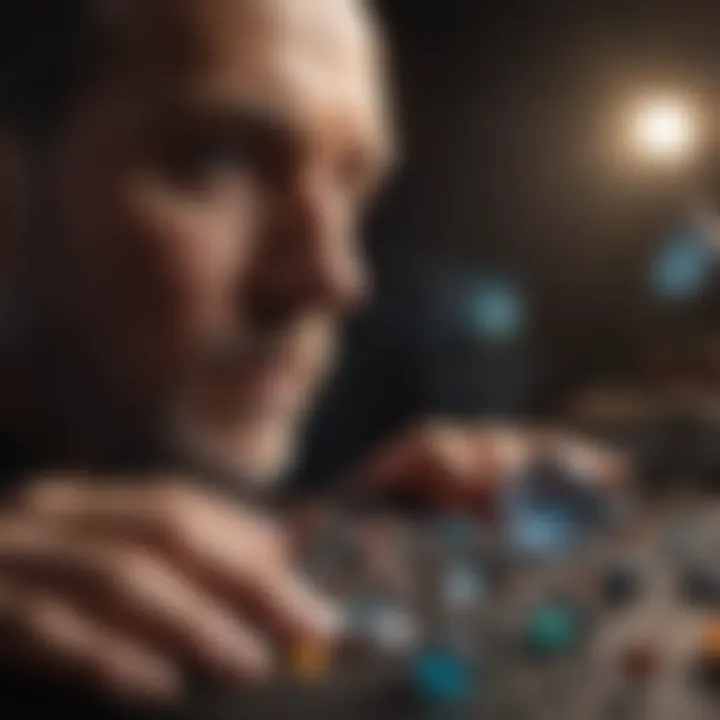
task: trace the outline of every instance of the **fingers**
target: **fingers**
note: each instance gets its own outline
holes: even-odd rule
[[[413,430],[384,448],[361,469],[361,477],[369,479],[368,491],[407,497],[435,510],[477,512],[483,516],[491,516],[495,508],[498,492],[504,485],[520,477],[522,472],[544,448],[550,447],[559,460],[585,482],[604,490],[620,490],[627,484],[630,473],[628,465],[618,453],[553,432],[537,433],[522,431],[510,427],[430,423]]]
[[[71,682],[88,690],[125,699],[143,701],[172,700],[179,695],[181,687],[180,668],[167,657],[154,650],[115,634],[107,627],[82,615],[66,601],[58,597],[39,593],[25,586],[4,581],[0,586],[0,631],[6,640],[0,648],[0,665],[11,666],[13,671],[33,675],[39,674],[61,684]]]
[[[146,487],[102,487],[64,481],[38,486],[24,498],[25,511],[61,528],[132,539],[158,554],[210,593],[219,596],[233,609],[240,609],[274,638],[314,637],[332,641],[339,628],[337,614],[313,589],[292,571],[285,537],[271,524],[257,514],[214,501],[184,486]]]
[[[561,447],[562,453],[562,459],[565,465],[576,477],[581,478],[588,484],[610,492],[620,492],[629,488],[632,482],[633,471],[630,459],[620,452],[598,443],[591,443],[576,438],[568,437],[562,441]]]
[[[69,538],[53,533],[13,529],[1,526],[2,550],[0,554],[0,571],[3,577],[42,586],[71,599],[87,613],[129,636],[139,638],[184,663],[206,669],[217,679],[225,681],[256,679],[267,676],[271,665],[270,651],[258,635],[241,622],[232,611],[191,583],[162,561],[143,550],[129,545],[104,541],[87,544],[84,539]]]
[[[116,483],[111,485],[103,485],[81,478],[50,478],[35,482],[22,496],[21,505],[30,514],[77,529],[88,529],[95,532],[130,534],[146,542],[201,555],[207,552],[219,557],[251,557],[277,563],[285,554],[284,537],[278,527],[254,512],[211,498],[184,482],[173,479],[163,481],[150,477],[145,485]]]
[[[58,677],[128,697],[170,696],[183,686],[187,673],[199,673],[222,682],[256,681],[271,677],[280,657],[300,640],[332,641],[340,630],[333,608],[293,571],[287,540],[277,527],[259,514],[216,501],[180,484],[115,485],[76,482],[65,477],[32,484],[14,507],[6,507],[0,518],[0,661],[11,661],[12,667],[44,673],[45,679]]]
[[[415,501],[424,506],[442,510],[488,512],[494,498],[494,491],[501,475],[500,445],[493,434],[474,426],[439,423],[430,423],[415,429],[382,450],[363,469],[363,476],[370,478],[370,492],[388,493]]]
[[[391,443],[380,451],[367,467],[367,472],[374,486],[386,488],[398,488],[417,482],[418,476],[431,480],[439,473],[448,477],[459,479],[468,475],[472,456],[462,427],[436,423],[432,423],[415,428],[399,439]]]

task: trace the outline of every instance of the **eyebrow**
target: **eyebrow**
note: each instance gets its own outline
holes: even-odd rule
[[[218,97],[201,94],[187,96],[173,111],[177,117],[193,122],[214,124],[230,132],[240,132],[247,137],[256,137],[266,142],[274,140],[287,146],[293,145],[300,147],[305,143],[304,135],[292,121],[287,119],[281,112],[269,105],[258,104],[256,100],[244,102],[236,98]],[[368,142],[361,143],[361,150],[367,159],[373,178],[381,181],[389,175],[402,158],[393,133],[388,129],[378,146]]]
[[[210,122],[226,128],[240,128],[244,131],[255,129],[266,134],[274,134],[286,136],[298,136],[297,130],[278,113],[269,108],[259,106],[255,103],[242,103],[235,100],[210,100],[196,97],[187,99],[176,106],[173,110],[179,117],[187,120],[203,122]]]

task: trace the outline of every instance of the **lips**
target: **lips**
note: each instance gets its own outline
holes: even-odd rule
[[[314,322],[297,327],[292,333],[286,332],[282,336],[248,339],[234,347],[226,346],[224,353],[214,352],[196,366],[195,379],[194,403],[218,420],[233,422],[242,418],[252,419],[257,413],[294,416],[305,404],[317,388],[318,381],[325,377],[335,358],[335,337],[326,323]]]
[[[210,394],[214,397],[214,406],[224,408],[226,412],[267,409],[290,409],[294,407],[308,382],[308,367],[299,358],[283,354],[283,356],[247,358],[211,375],[208,384],[212,389]]]
[[[264,359],[248,363],[247,367],[239,369],[237,373],[238,381],[240,385],[244,384],[250,387],[251,391],[261,394],[285,395],[298,390],[304,374],[300,363],[289,359]]]

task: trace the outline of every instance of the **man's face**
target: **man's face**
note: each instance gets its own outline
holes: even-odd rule
[[[148,434],[160,427],[165,439],[213,463],[261,477],[278,471],[290,457],[297,430],[313,392],[329,367],[339,318],[362,294],[365,280],[355,231],[358,216],[373,188],[386,147],[377,53],[370,24],[354,0],[129,0],[124,39],[128,60],[100,79],[75,107],[56,146],[48,194],[54,244],[47,250],[46,315],[68,345],[74,369],[102,409],[147,425]]]

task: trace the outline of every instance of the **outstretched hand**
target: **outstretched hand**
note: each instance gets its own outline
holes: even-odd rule
[[[605,492],[617,492],[628,484],[631,474],[628,461],[622,454],[607,447],[559,432],[543,430],[534,431],[488,425],[430,422],[413,428],[376,450],[358,469],[354,476],[361,485],[361,491],[391,498],[430,510],[473,512],[482,515],[492,514],[500,490],[504,483],[510,482],[543,453],[551,452],[555,458],[569,469],[578,482],[589,482]]]

